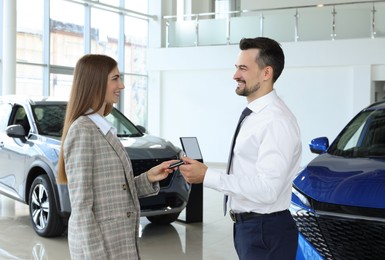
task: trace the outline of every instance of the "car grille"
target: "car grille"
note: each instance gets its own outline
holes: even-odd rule
[[[148,171],[148,170],[164,161],[175,159],[176,158],[169,158],[165,159],[155,159],[135,160],[131,160],[132,165],[134,174],[134,176],[137,176],[144,172]],[[167,178],[159,182],[160,187],[167,187],[171,184],[172,179],[175,175],[173,174],[169,174]]]
[[[300,232],[313,246],[318,251],[320,255],[326,259],[344,260],[355,259],[360,260],[385,259],[385,223],[377,221],[370,221],[330,216],[321,216],[308,213],[297,213],[293,215]]]
[[[182,207],[185,200],[181,199],[178,193],[161,193],[156,196],[152,196],[148,197],[140,198],[140,202],[141,210],[143,211],[150,210],[148,211],[158,210],[162,210],[171,209],[175,208]]]

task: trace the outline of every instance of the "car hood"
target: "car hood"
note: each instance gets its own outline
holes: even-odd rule
[[[149,160],[154,159],[162,161],[162,159],[174,159],[178,156],[182,149],[174,146],[171,142],[167,141],[162,138],[155,136],[145,134],[140,137],[121,137],[119,138],[126,150],[131,160],[143,160],[141,159]],[[59,152],[61,140],[55,138],[49,137],[40,136],[40,139],[44,142],[53,147]]]
[[[126,149],[131,160],[152,159],[171,159],[171,158],[175,159],[178,154],[179,156],[180,149],[176,147],[170,142],[158,137],[146,134],[141,137],[124,137],[120,138],[123,145]]]
[[[364,158],[346,158],[334,156],[327,154],[321,154],[308,164],[297,177],[294,182],[294,186],[304,194],[320,202],[343,205],[363,207],[385,208],[385,160],[370,159]]]

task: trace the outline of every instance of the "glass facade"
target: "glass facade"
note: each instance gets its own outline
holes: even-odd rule
[[[91,28],[96,31],[91,40],[91,53],[95,53],[108,55],[118,61],[118,40],[125,40],[123,39],[119,39],[119,14],[111,12],[98,9],[91,9]]]
[[[43,91],[43,67],[38,65],[21,64],[17,64],[16,69],[16,92],[15,94],[31,96],[42,95]]]
[[[104,54],[110,56],[118,61],[120,71],[124,77],[125,88],[122,110],[134,123],[147,127],[147,85],[146,50],[148,46],[148,34],[147,1],[111,0],[103,0],[90,4],[86,1],[50,0],[17,0],[16,7],[17,12],[16,19],[16,84],[15,95],[47,95],[68,98],[72,83],[73,71],[78,59],[87,53]],[[0,7],[4,2],[0,0]]]
[[[50,0],[50,17],[49,21],[50,39],[50,64],[62,66],[74,66],[79,58],[83,55],[85,50],[84,47],[84,6],[60,0]],[[71,10],[69,11],[62,11],[64,10]]]
[[[21,62],[36,63],[43,63],[43,42],[44,10],[44,0],[37,0],[33,1],[27,0],[17,0],[17,15],[16,19],[17,29],[17,45],[16,57],[17,61]],[[31,10],[35,10],[32,13]]]

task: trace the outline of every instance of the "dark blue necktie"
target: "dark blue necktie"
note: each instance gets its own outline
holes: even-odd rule
[[[227,172],[227,174],[229,174],[231,166],[233,154],[233,150],[235,145],[237,136],[240,130],[241,126],[242,123],[245,118],[246,117],[252,113],[252,112],[253,111],[246,107],[242,112],[241,116],[240,116],[234,135],[232,141],[230,153],[228,161]],[[224,203],[223,207],[224,211],[224,215],[226,215],[227,207],[228,195],[225,195],[224,198]]]

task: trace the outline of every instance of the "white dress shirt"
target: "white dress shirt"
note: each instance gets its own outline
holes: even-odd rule
[[[302,148],[299,128],[295,117],[274,90],[266,95],[248,104],[252,112],[243,122],[235,144],[233,157],[229,174],[213,169],[208,168],[204,181],[204,186],[221,192],[229,196],[230,209],[237,213],[244,212],[269,213],[285,210],[290,206],[292,182],[299,169]]]
[[[89,114],[88,117],[97,125],[101,132],[105,135],[106,135],[110,130],[113,135],[117,135],[117,129],[111,125],[111,124],[106,118],[102,116],[97,113],[92,113],[94,114]],[[86,112],[90,112],[90,109],[89,111]]]

